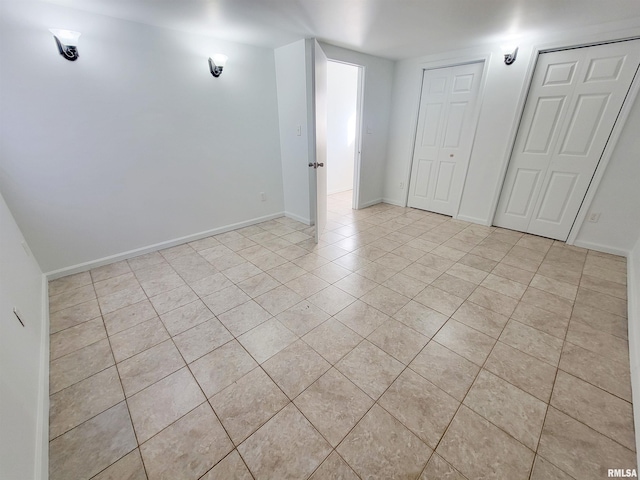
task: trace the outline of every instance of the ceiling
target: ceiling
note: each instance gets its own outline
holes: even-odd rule
[[[89,12],[156,26],[205,35],[229,41],[275,48],[303,38],[314,37],[332,44],[387,58],[398,59],[467,48],[480,44],[512,41],[520,37],[537,36],[613,22],[631,22],[640,27],[640,0],[46,0],[50,2]]]

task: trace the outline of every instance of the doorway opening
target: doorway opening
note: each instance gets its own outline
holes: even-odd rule
[[[359,163],[361,147],[361,123],[363,67],[331,60],[327,64],[327,193],[328,199],[327,206],[329,211],[339,214],[344,214],[351,210],[358,208],[359,188]]]

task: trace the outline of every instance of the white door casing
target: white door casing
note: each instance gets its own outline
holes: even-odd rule
[[[484,62],[477,62],[457,66],[424,70],[421,96],[409,188],[408,206],[428,210],[447,215],[455,215],[461,196],[476,127],[478,99]]]
[[[317,41],[313,39],[312,50],[312,77],[313,81],[312,92],[312,105],[313,110],[312,117],[314,124],[313,130],[314,134],[313,139],[315,148],[313,162],[309,165],[315,177],[316,182],[315,217],[315,241],[318,242],[326,225],[327,217],[327,69],[327,58]]]
[[[546,53],[541,53],[538,59],[495,216],[494,225],[566,241],[599,162],[640,62],[640,41],[636,40]]]

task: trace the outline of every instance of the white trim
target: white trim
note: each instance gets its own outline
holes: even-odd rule
[[[94,268],[159,250],[190,242],[218,234],[223,233],[244,227],[252,225],[284,216],[284,212],[278,212],[276,213],[240,222],[185,236],[139,248],[71,266],[45,273],[48,280],[52,280],[64,276],[89,270]]]
[[[352,200],[352,209],[360,209],[360,189],[362,166],[362,160],[364,117],[364,99],[366,72],[366,67],[363,65],[355,65],[358,69],[357,101],[356,130],[356,142],[355,147],[356,151],[354,157],[354,176]]]
[[[632,398],[636,400],[632,403],[633,408],[636,440],[636,444],[640,445],[640,401],[637,401],[640,396],[640,237],[635,247],[629,254],[627,260],[628,321],[628,336],[630,360],[630,367],[632,394]],[[640,466],[640,451],[637,452],[638,463]]]
[[[384,200],[381,198],[379,198],[368,202],[364,202],[360,203],[360,209],[366,208],[383,202]]]
[[[597,251],[614,255],[626,257],[629,253],[628,251],[619,248],[588,241],[579,240],[572,244],[570,244],[578,247],[585,248]]]
[[[385,197],[381,199],[382,203],[384,203],[393,205],[401,207],[406,207],[406,205],[402,203],[402,202],[395,199],[387,198]]]
[[[37,413],[36,430],[36,444],[34,464],[34,478],[40,480],[48,480],[49,448],[49,353],[50,348],[49,337],[50,326],[49,323],[49,306],[48,283],[47,277],[43,274],[42,277],[42,289],[41,301],[42,313],[39,380],[39,386],[37,404],[38,409]]]
[[[457,215],[453,217],[454,219],[485,226],[491,226],[491,223],[486,219],[480,218],[464,215]]]
[[[284,214],[285,217],[290,218],[299,222],[303,223],[307,225],[312,225],[311,220],[308,218],[304,218],[295,214],[288,212],[285,211]]]

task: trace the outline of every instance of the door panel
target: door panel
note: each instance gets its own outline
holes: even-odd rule
[[[475,127],[475,114],[483,63],[465,65],[424,71],[423,84],[409,190],[408,206],[414,207],[450,215],[454,214],[460,199]]]
[[[314,39],[313,44],[313,99],[315,130],[315,162],[318,166],[313,168],[316,179],[316,224],[315,241],[318,242],[325,228],[327,219],[327,68],[327,58],[318,42]]]
[[[610,134],[640,62],[640,40],[540,54],[535,71],[494,221],[496,225],[562,240],[566,240],[608,140]],[[531,172],[537,172],[534,182]]]

